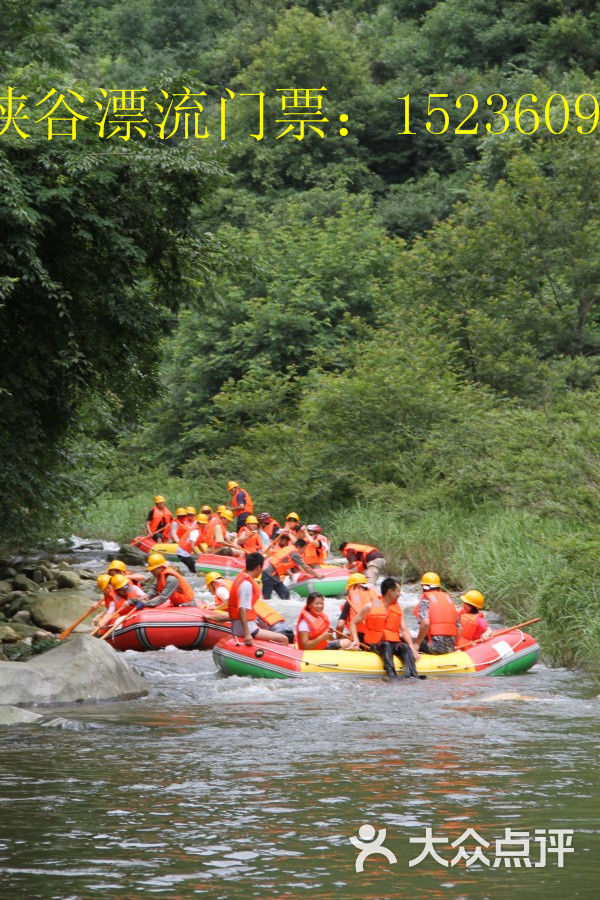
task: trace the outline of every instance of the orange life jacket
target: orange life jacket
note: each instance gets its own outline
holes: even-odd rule
[[[272,517],[269,522],[265,524],[260,525],[261,528],[271,540],[273,537],[273,533],[276,527],[279,528],[281,527],[279,523],[275,520]]]
[[[302,555],[305,562],[310,566],[319,566],[323,564],[326,558],[326,550],[322,543],[319,541],[314,543],[307,543],[307,544]]]
[[[278,623],[285,621],[285,617],[271,607],[269,605],[266,601],[261,598],[259,598],[256,602],[254,609],[258,617],[265,621],[267,625],[272,626]]]
[[[206,528],[204,542],[208,545],[209,551],[216,549],[224,545],[223,540],[218,541],[215,536],[215,530],[219,525],[224,536],[226,529],[221,520],[220,515],[216,514],[210,518],[209,523],[204,527]]]
[[[262,542],[258,531],[253,532],[245,526],[243,526],[238,534],[238,541],[243,548],[247,553],[256,552],[261,552],[262,548]]]
[[[456,637],[458,633],[457,623],[457,611],[451,598],[447,593],[441,590],[434,589],[424,592],[422,599],[425,598],[429,601],[429,609],[427,617],[429,621],[428,639],[435,636],[445,636]]]
[[[150,512],[150,518],[148,522],[150,530],[153,534],[171,523],[173,519],[173,515],[167,507],[161,509],[155,505]]]
[[[199,528],[191,527],[183,539],[178,542],[178,547],[190,554],[194,553],[193,547],[197,545],[200,541]],[[197,532],[193,544],[191,536],[193,532]]]
[[[176,569],[166,566],[158,573],[156,581],[156,587],[159,595],[163,590],[168,576],[173,576],[179,581],[179,586],[171,595],[168,601],[170,605],[175,606],[184,604],[194,600],[194,589],[181,574]]]
[[[379,597],[376,603],[364,620],[365,628],[364,641],[368,644],[375,644],[382,640],[397,642],[401,639],[401,628],[403,621],[403,612],[397,601],[386,607]]]
[[[244,513],[253,513],[253,502],[248,492],[242,488],[237,487],[233,495],[234,500],[232,501],[236,510],[235,514],[238,516]],[[243,494],[243,504],[241,508],[236,508],[240,506],[238,505],[237,498],[240,492]]]
[[[373,551],[380,552],[373,546],[354,543],[347,543],[342,554],[348,559],[346,555],[347,551],[351,550],[357,555],[356,563],[358,572],[363,572],[366,566],[366,556]]]
[[[284,576],[288,572],[296,569],[297,565],[291,558],[291,554],[299,552],[294,545],[279,548],[272,554],[269,560],[269,564],[273,567],[280,578]]]
[[[347,601],[350,608],[347,624],[348,628],[360,612],[368,603],[375,604],[379,602],[380,596],[375,587],[369,586],[353,585],[348,592]],[[365,627],[364,620],[360,623],[360,630],[363,631]]]
[[[256,604],[260,597],[261,590],[259,586],[247,572],[241,572],[234,580],[230,591],[229,604],[228,608],[230,621],[239,619],[240,602],[239,593],[239,589],[244,582],[250,582],[252,589],[252,608],[245,610],[248,621],[256,619]]]
[[[327,615],[323,612],[319,614],[312,613],[304,607],[301,611],[297,621],[296,632],[296,642],[298,647],[301,647],[299,636],[299,625],[303,620],[310,627],[308,632],[309,640],[312,640],[327,632],[330,627],[330,621]],[[325,637],[314,649],[318,650],[323,649],[327,646],[328,641]]]
[[[459,614],[460,622],[460,635],[456,643],[457,648],[461,647],[480,638],[487,629],[488,625],[483,612],[479,611],[476,613],[470,613],[462,612]]]
[[[174,536],[177,543],[181,542],[186,536],[190,529],[189,523],[181,517],[177,517],[171,525],[171,535]]]
[[[111,603],[115,604],[115,608],[118,608],[124,602],[116,593],[113,587],[109,585],[103,592],[104,599],[104,603],[107,609],[109,608]]]

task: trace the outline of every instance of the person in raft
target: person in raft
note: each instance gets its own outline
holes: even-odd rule
[[[173,516],[171,512],[167,507],[165,497],[161,495],[156,495],[154,499],[154,505],[148,514],[146,522],[146,526],[148,533],[154,541],[159,542],[166,538],[170,525],[173,520]]]
[[[245,571],[236,576],[231,587],[228,605],[229,618],[231,622],[233,635],[243,637],[245,645],[252,646],[255,638],[288,645],[287,636],[260,628],[257,622],[256,604],[260,597],[260,588],[256,580],[261,574],[264,561],[262,553],[251,553],[246,556]]]
[[[196,566],[194,554],[199,555],[207,550],[207,545],[203,540],[205,528],[208,524],[208,517],[204,514],[200,513],[195,517],[193,525],[177,543],[177,558],[192,574],[196,574]]]
[[[491,636],[492,632],[485,618],[483,611],[485,600],[484,596],[477,590],[470,590],[460,596],[462,606],[459,612],[460,633],[456,643],[457,650],[472,642]]]
[[[351,635],[351,624],[366,605],[377,601],[379,596],[376,588],[367,584],[366,576],[361,573],[352,573],[346,583],[347,599],[342,605],[336,628],[336,633],[339,637],[343,636],[345,630]],[[357,630],[358,641],[364,644],[364,619]]]
[[[227,621],[228,617],[229,598],[233,582],[214,570],[206,574],[205,578],[207,590],[214,596],[215,607],[205,614],[206,618],[219,622]],[[286,622],[284,616],[267,604],[264,599],[260,598],[255,603],[256,621],[259,628],[285,635],[289,643],[294,643],[294,633],[292,629]]]
[[[306,541],[299,539],[292,544],[287,534],[280,534],[277,540],[279,545],[271,554],[263,572],[262,581],[264,599],[270,599],[273,591],[282,599],[289,599],[289,590],[282,580],[285,575],[292,571],[301,569],[317,580],[319,577],[318,573],[304,561],[302,554],[306,546]]]
[[[319,650],[323,649],[332,650],[344,649],[359,650],[358,640],[352,640],[347,638],[335,639],[328,616],[324,613],[324,596],[317,592],[311,592],[308,596],[305,605],[302,609],[298,618],[296,628],[296,642],[299,649],[304,650]]]
[[[232,509],[235,517],[237,517],[236,530],[239,530],[244,525],[247,518],[254,511],[252,498],[246,490],[240,487],[236,481],[230,480],[227,484],[227,489],[230,493]]]
[[[125,563],[120,560],[111,560],[107,566],[107,573],[110,577],[120,574],[125,575],[132,584],[141,584],[146,580],[147,576],[145,573],[139,573],[128,570]]]
[[[354,640],[358,641],[357,632],[364,621],[364,643],[381,657],[388,680],[398,679],[394,664],[394,655],[402,662],[405,678],[424,677],[418,675],[415,663],[419,658],[419,653],[413,642],[409,631],[404,622],[402,610],[398,602],[401,590],[400,584],[393,577],[386,577],[381,584],[381,597],[365,605],[351,624],[351,633]]]
[[[385,560],[382,553],[376,548],[372,546],[355,543],[344,542],[338,546],[346,559],[350,570],[365,574],[368,583],[375,587],[379,578],[384,575],[385,565]]]
[[[459,618],[456,608],[449,594],[442,590],[440,576],[434,572],[427,572],[421,577],[422,595],[414,610],[419,627],[416,642],[420,652],[435,655],[440,655],[454,651],[458,634]]]
[[[169,566],[164,556],[158,553],[149,554],[147,568],[155,579],[155,584],[150,590],[146,599],[142,602],[143,606],[152,608],[164,605],[173,606],[195,606],[194,589],[180,572]]]

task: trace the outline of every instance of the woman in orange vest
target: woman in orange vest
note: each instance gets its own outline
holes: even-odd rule
[[[258,627],[256,605],[260,597],[260,588],[256,580],[261,574],[264,558],[261,553],[250,553],[246,558],[245,571],[236,576],[232,584],[228,605],[229,616],[232,626],[232,633],[239,637],[243,637],[245,645],[251,646],[255,639],[266,640],[288,645],[288,640],[286,636]]]
[[[118,610],[122,603],[111,584],[111,580],[112,576],[104,572],[97,577],[97,584],[102,592],[104,600],[105,611],[98,614],[93,620],[93,625],[101,627],[105,625],[111,620]]]
[[[173,519],[173,515],[167,507],[165,497],[161,495],[157,495],[154,499],[154,505],[147,516],[146,527],[150,536],[157,542],[162,540],[170,525]]]
[[[485,618],[483,611],[485,600],[484,596],[477,590],[470,590],[460,596],[462,607],[459,613],[460,625],[460,634],[456,643],[457,649],[478,640],[486,638],[492,633]]]
[[[169,535],[171,542],[178,543],[185,538],[190,529],[190,526],[187,519],[187,513],[186,508],[180,507],[176,509],[176,517],[171,523]]]
[[[382,595],[380,601],[367,604],[351,624],[352,637],[357,640],[357,630],[364,621],[364,643],[371,651],[375,652],[381,657],[388,680],[393,681],[397,679],[394,662],[394,655],[402,662],[405,678],[420,677],[416,669],[415,661],[419,659],[419,653],[413,642],[409,631],[404,622],[402,609],[398,601],[401,591],[400,585],[394,578],[386,577],[381,584]]]
[[[437,655],[452,652],[455,648],[459,622],[458,614],[451,597],[441,589],[441,581],[439,575],[434,572],[427,572],[422,576],[421,581],[423,592],[419,602],[415,608],[415,615],[419,624],[417,643],[420,652]]]
[[[186,606],[195,605],[194,589],[180,572],[169,566],[163,554],[154,553],[148,557],[147,569],[156,578],[155,585],[150,591],[145,605],[152,608],[160,606]]]
[[[302,556],[307,564],[314,567],[323,565],[328,555],[328,550],[326,544],[320,537],[320,527],[317,525],[309,525],[305,528],[307,539],[307,545]]]
[[[352,648],[352,641],[346,638],[335,639],[331,627],[329,618],[324,611],[324,598],[319,592],[311,592],[308,596],[306,602],[299,615],[296,626],[296,642],[299,649],[303,650],[326,649],[330,650],[345,649],[358,649],[358,644]]]

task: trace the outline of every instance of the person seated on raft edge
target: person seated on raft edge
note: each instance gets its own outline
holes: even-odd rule
[[[160,606],[195,606],[194,589],[179,571],[169,566],[164,556],[155,552],[148,557],[147,568],[155,578],[155,584],[147,595],[139,598],[129,598],[130,605],[138,609],[147,608],[154,608]],[[120,609],[127,612],[132,611]]]
[[[102,628],[109,622],[118,611],[123,602],[117,595],[114,588],[111,584],[112,576],[107,573],[102,573],[97,578],[97,584],[103,595],[105,609],[96,615],[93,620],[93,626]]]
[[[299,650],[336,650],[340,649],[359,650],[358,640],[352,640],[347,638],[335,639],[329,618],[324,611],[324,596],[317,592],[311,592],[308,596],[306,602],[299,615],[296,626],[296,642]]]
[[[246,646],[253,646],[254,638],[288,645],[287,636],[260,628],[257,621],[256,604],[260,597],[261,590],[256,580],[261,574],[264,558],[260,552],[247,554],[245,565],[245,571],[237,575],[233,582],[228,603],[228,611],[233,633],[236,637],[243,637]]]
[[[205,618],[217,622],[228,621],[229,617],[228,608],[231,589],[233,582],[214,570],[205,576],[206,586],[215,599],[215,607],[205,613]],[[257,616],[256,620],[259,628],[285,635],[291,644],[294,640],[294,630],[287,624],[283,615],[268,605],[264,599],[260,598],[256,602],[255,609]]]
[[[237,546],[237,537],[227,532],[227,525],[233,522],[234,516],[230,509],[223,509],[210,519],[206,534],[206,542],[209,548],[209,552],[219,555],[228,556],[236,556],[241,557],[245,556],[244,550]]]
[[[367,583],[367,577],[362,573],[354,573],[349,576],[346,585],[347,597],[342,606],[336,628],[337,637],[342,637],[345,630],[351,635],[351,624],[364,607],[369,603],[377,600],[379,596],[377,589]],[[357,630],[359,643],[364,643],[364,620]]]
[[[470,590],[460,596],[462,606],[459,612],[460,628],[459,636],[456,642],[456,650],[472,642],[487,638],[492,635],[492,631],[487,622],[483,610],[485,600],[484,596],[477,590]]]
[[[353,639],[358,640],[357,629],[364,620],[365,643],[370,650],[377,653],[381,657],[388,680],[393,681],[398,679],[394,664],[394,655],[402,662],[405,678],[426,678],[418,675],[415,663],[421,655],[414,645],[409,631],[404,622],[402,610],[398,602],[401,590],[400,585],[397,580],[391,577],[386,577],[381,584],[382,597],[366,605],[351,623],[351,631]]]
[[[459,620],[458,613],[450,595],[441,589],[441,583],[440,576],[434,572],[426,572],[421,579],[423,592],[419,601],[413,611],[419,625],[419,629],[416,642],[420,652],[435,655],[440,655],[454,651],[458,634]]]

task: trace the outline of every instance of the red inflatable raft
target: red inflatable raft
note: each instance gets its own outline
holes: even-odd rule
[[[187,650],[213,648],[218,641],[231,634],[230,622],[215,622],[206,618],[209,607],[165,607],[142,609],[126,620],[107,640],[118,651],[133,650],[139,651],[158,650],[171,646]]]

